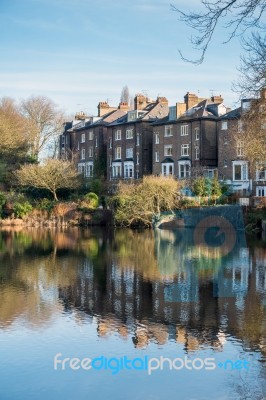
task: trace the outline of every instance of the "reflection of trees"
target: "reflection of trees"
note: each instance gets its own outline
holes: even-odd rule
[[[151,341],[163,346],[170,339],[182,344],[185,351],[192,351],[207,345],[220,350],[226,340],[226,332],[241,338],[245,346],[265,351],[263,336],[265,329],[265,313],[262,300],[265,293],[265,267],[266,251],[264,247],[252,249],[250,254],[244,249],[241,241],[231,253],[222,258],[217,257],[205,265],[206,256],[200,245],[193,246],[193,236],[189,230],[172,231],[158,230],[155,235],[150,231],[139,232],[127,230],[118,230],[111,234],[101,229],[85,230],[75,229],[64,231],[37,230],[0,232],[0,320],[2,326],[8,326],[19,317],[26,319],[34,326],[45,324],[62,310],[73,313],[73,317],[81,324],[96,315],[99,337],[117,334],[126,340],[132,340],[137,348],[146,347]]]

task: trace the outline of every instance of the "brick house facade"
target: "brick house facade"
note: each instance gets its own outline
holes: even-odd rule
[[[175,107],[170,107],[169,115],[165,118],[157,121],[153,123],[153,165],[152,170],[154,175],[174,176],[180,179],[184,179],[204,173],[208,176],[213,176],[218,164],[217,133],[217,126],[220,115],[226,113],[226,107],[223,105],[221,97],[217,97],[203,100],[197,103],[198,97],[195,95],[187,93],[184,103],[177,103]]]

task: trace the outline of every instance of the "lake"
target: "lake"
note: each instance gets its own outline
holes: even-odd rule
[[[140,231],[101,228],[83,229],[74,228],[61,231],[7,228],[0,231],[0,342],[1,350],[0,373],[0,400],[104,399],[151,400],[159,399],[202,400],[265,399],[266,323],[266,240],[240,232],[233,238],[228,237],[227,246],[206,246],[191,229]]]

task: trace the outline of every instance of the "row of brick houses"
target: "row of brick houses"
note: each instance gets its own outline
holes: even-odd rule
[[[216,176],[230,184],[233,190],[242,195],[266,196],[266,166],[260,167],[259,172],[245,160],[242,145],[234,140],[235,131],[240,130],[241,124],[241,116],[250,106],[252,99],[242,100],[240,108],[229,110],[224,104],[222,96],[213,96],[209,98],[200,98],[195,94],[187,92],[184,98],[184,102],[169,107],[166,97],[159,97],[154,101],[141,94],[136,95],[134,101],[134,109],[130,110],[127,103],[120,103],[118,107],[110,107],[107,102],[100,102],[98,106],[98,115],[94,117],[89,117],[82,113],[77,114],[74,120],[65,124],[63,133],[60,138],[60,158],[74,158],[80,173],[89,178],[100,176],[105,177],[112,187],[121,179],[129,180],[138,179],[150,174],[168,176],[172,175],[179,179],[184,179],[195,176],[202,175],[210,177]],[[266,89],[261,94],[261,98],[265,98]]]

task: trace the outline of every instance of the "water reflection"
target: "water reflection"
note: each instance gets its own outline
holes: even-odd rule
[[[109,231],[95,228],[91,230],[74,229],[63,232],[47,230],[1,230],[0,235],[0,327],[4,330],[10,329],[15,323],[35,329],[48,327],[60,315],[71,315],[78,324],[94,323],[100,340],[115,335],[136,349],[145,349],[153,343],[160,347],[172,342],[181,347],[186,354],[209,348],[216,352],[221,352],[226,344],[233,340],[239,341],[244,350],[257,352],[262,362],[266,354],[266,342],[265,338],[266,324],[265,308],[266,304],[266,250],[264,241],[246,241],[243,232],[232,250],[227,255],[214,253],[203,244],[193,242],[193,235],[189,229],[181,229],[177,232],[162,230],[137,232],[128,230]]]

